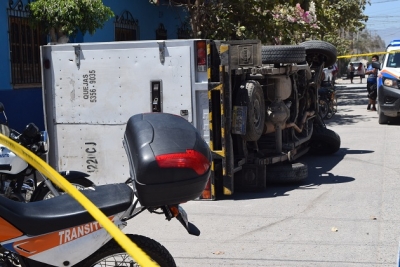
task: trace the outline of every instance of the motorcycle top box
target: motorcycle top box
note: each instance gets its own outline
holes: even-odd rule
[[[145,113],[134,115],[128,120],[124,136],[124,147],[126,151],[130,166],[131,177],[135,188],[135,192],[142,206],[153,207],[176,204],[192,200],[200,196],[204,189],[211,173],[211,153],[207,144],[203,139],[195,127],[183,118],[178,116],[166,113]]]

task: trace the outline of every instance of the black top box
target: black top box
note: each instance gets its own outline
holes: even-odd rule
[[[191,200],[200,196],[204,189],[211,173],[211,153],[209,147],[205,142],[195,127],[183,118],[178,116],[166,113],[146,113],[134,115],[127,122],[124,138],[124,146],[129,160],[131,177],[135,188],[135,192],[142,206],[150,207],[154,207],[177,204]]]

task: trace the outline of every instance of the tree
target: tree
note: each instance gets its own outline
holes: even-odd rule
[[[171,0],[171,2],[178,2],[188,10],[188,19],[193,30],[192,37],[197,38],[224,39],[257,38],[265,44],[294,44],[309,39],[318,39],[331,42],[343,50],[348,49],[350,43],[339,32],[358,32],[364,28],[367,17],[362,13],[369,0],[284,0]]]
[[[56,42],[63,38],[63,37],[73,35],[80,31],[84,34],[88,32],[93,35],[97,29],[102,27],[107,20],[114,16],[114,14],[110,8],[103,5],[102,0],[37,0],[29,4],[30,13],[31,19],[33,23],[42,25],[46,31],[50,34],[52,42]]]

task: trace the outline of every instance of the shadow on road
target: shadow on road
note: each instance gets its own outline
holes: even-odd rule
[[[227,199],[241,200],[246,199],[268,198],[288,196],[290,191],[295,190],[313,190],[324,184],[334,184],[351,182],[356,180],[352,177],[335,175],[332,170],[339,162],[343,160],[346,155],[353,154],[361,154],[372,153],[375,151],[367,150],[352,150],[348,148],[342,148],[334,154],[327,156],[320,156],[306,155],[300,158],[300,162],[308,164],[308,178],[301,183],[286,185],[269,184],[264,192],[237,192],[232,196],[226,196]],[[354,109],[359,109],[358,105],[366,108],[368,101],[366,89],[366,84],[361,84],[357,86],[348,87],[339,85],[336,87],[338,100],[338,112],[329,120],[324,121],[328,128],[335,125],[349,125],[375,120],[378,127],[377,115],[373,117],[363,114],[359,115],[353,113]],[[400,118],[391,120],[390,124],[396,125],[400,125]],[[371,114],[377,114],[372,111]]]
[[[362,115],[356,115],[346,114],[346,113],[352,111],[350,110],[342,109],[338,106],[339,111],[330,119],[329,120],[325,120],[325,123],[329,129],[330,126],[339,125],[348,125],[355,124],[361,122],[365,122],[373,120],[376,120],[376,118],[373,118]]]
[[[322,156],[306,155],[299,161],[308,165],[308,178],[302,182],[297,184],[289,184],[285,185],[273,184],[267,184],[267,189],[262,192],[235,192],[233,199],[236,200],[279,197],[289,196],[289,192],[293,190],[313,190],[324,184],[334,184],[351,182],[356,180],[352,177],[336,175],[330,171],[347,155],[354,154],[363,154],[372,153],[375,151],[367,150],[353,150],[346,148],[341,148],[339,151],[332,155],[326,156]]]

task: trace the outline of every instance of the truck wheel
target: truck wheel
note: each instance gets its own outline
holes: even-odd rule
[[[246,133],[243,138],[247,141],[257,141],[261,136],[263,132],[265,121],[265,108],[264,95],[261,86],[258,82],[254,81],[245,81],[245,88],[248,94],[247,109]]]
[[[332,154],[336,152],[340,149],[341,140],[339,135],[335,132],[329,129],[321,127],[314,127],[314,131],[311,138],[310,149],[310,153],[320,155],[327,155]]]
[[[331,44],[330,43],[318,40],[311,40],[299,44],[299,46],[301,46],[305,47],[306,53],[307,62],[310,66],[313,63],[318,63],[316,64],[320,65],[324,62],[325,62],[325,66],[328,67],[332,65],[336,62],[337,58],[337,52],[336,47]]]
[[[388,116],[384,115],[384,113],[380,111],[379,110],[378,119],[379,124],[387,124],[389,120]]]
[[[271,165],[267,165],[266,172],[266,179],[267,183],[278,183],[282,184],[293,183],[299,182],[305,180],[308,176],[308,165],[301,163],[291,163],[283,162],[285,163]]]
[[[289,63],[300,63],[304,62],[306,57],[306,53],[305,48],[301,46],[287,45],[281,45],[277,46],[263,46],[261,51],[262,55],[262,64]]]

